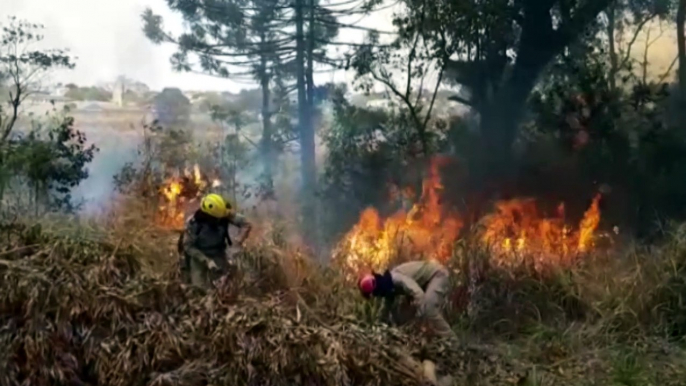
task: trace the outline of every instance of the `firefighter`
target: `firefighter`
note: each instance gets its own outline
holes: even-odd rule
[[[438,336],[452,339],[456,337],[450,326],[440,313],[440,305],[446,294],[449,281],[449,273],[447,269],[437,262],[431,261],[415,261],[402,264],[381,274],[373,272],[362,277],[358,282],[358,286],[363,296],[368,299],[372,297],[385,299],[380,313],[383,322],[397,322],[392,319],[394,303],[398,295],[410,296],[417,309],[417,316],[422,317],[428,322]]]
[[[192,284],[204,288],[209,288],[213,282],[228,272],[229,266],[227,247],[234,245],[229,234],[229,226],[233,225],[241,229],[241,233],[235,241],[238,246],[242,245],[249,235],[252,227],[245,217],[235,212],[230,202],[217,194],[207,194],[202,200],[199,209],[187,220],[184,232],[179,241],[179,247],[184,257],[183,264],[189,272],[189,277]]]

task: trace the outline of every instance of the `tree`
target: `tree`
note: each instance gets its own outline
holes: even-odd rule
[[[168,127],[179,127],[187,124],[190,118],[191,104],[187,97],[177,88],[164,88],[153,100],[155,115],[158,122],[162,125]]]
[[[162,30],[162,19],[147,9],[143,16],[145,33],[155,43],[167,42],[177,44],[180,50],[172,57],[175,69],[185,71],[202,71],[216,76],[237,78],[245,77],[257,80],[260,84],[263,130],[261,143],[265,182],[271,190],[272,182],[271,170],[274,159],[272,139],[271,108],[271,86],[276,67],[288,60],[291,38],[282,36],[280,30],[285,24],[283,19],[288,7],[279,0],[254,0],[244,3],[236,2],[214,3],[178,2],[168,1],[169,7],[180,13],[191,25],[190,31],[176,38]],[[199,59],[197,65],[191,62],[190,53]]]
[[[72,58],[68,55],[66,50],[58,49],[49,49],[39,50],[31,47],[43,40],[42,25],[19,20],[15,17],[10,17],[7,25],[2,27],[2,35],[0,39],[0,80],[7,84],[8,91],[7,100],[3,95],[0,107],[0,146],[7,141],[17,121],[20,111],[20,107],[27,97],[38,89],[43,76],[53,69],[58,68],[74,68]],[[5,108],[9,105],[9,111]]]
[[[213,107],[225,103],[225,98],[217,92],[207,92],[200,95],[199,107],[198,105],[200,111],[206,113],[210,113]]]
[[[685,26],[686,22],[686,0],[679,0],[676,19],[677,29],[678,60],[679,64],[678,73],[679,93],[680,105],[680,124],[683,126],[686,121],[686,113],[684,113],[684,109],[686,106],[686,34]]]
[[[311,236],[316,228],[316,208],[314,203],[316,182],[315,137],[311,119],[311,109],[307,97],[305,62],[306,46],[304,26],[305,9],[304,0],[295,0],[296,52],[295,66],[296,70],[296,86],[298,102],[298,117],[302,182],[303,218],[303,224],[306,228],[304,233]]]
[[[614,0],[603,12],[604,17],[599,24],[604,28],[607,41],[607,49],[609,58],[610,82],[612,89],[616,91],[618,82],[624,78],[622,71],[631,70],[631,62],[635,44],[640,34],[645,32],[645,28],[651,21],[667,17],[671,10],[672,0]],[[624,39],[628,36],[628,40]],[[648,47],[645,47],[646,52]]]
[[[390,111],[377,109],[369,109],[355,106],[344,98],[342,90],[338,89],[333,92],[332,100],[334,119],[332,127],[322,134],[327,150],[327,154],[321,187],[325,204],[330,208],[346,208],[342,211],[330,210],[322,214],[322,226],[337,237],[340,233],[348,229],[358,218],[360,212],[371,204],[376,208],[387,209],[388,201],[388,183],[404,187],[407,180],[408,162],[416,158],[407,144],[416,141],[416,136],[410,125],[402,123],[408,121],[406,116],[400,116]]]
[[[398,36],[392,44],[384,45],[379,43],[378,34],[370,34],[366,45],[359,48],[353,58],[351,64],[357,71],[357,85],[368,93],[373,86],[374,82],[378,82],[384,85],[388,93],[388,99],[396,99],[399,106],[399,113],[408,119],[399,121],[410,122],[410,129],[413,133],[412,137],[412,144],[418,144],[418,156],[428,157],[436,149],[432,145],[434,133],[430,130],[429,126],[438,91],[443,79],[445,68],[446,59],[434,60],[431,56],[420,30],[412,30]],[[436,75],[433,84],[429,84],[430,75]],[[403,52],[403,48],[407,48],[410,52]]]
[[[175,69],[185,71],[200,71],[217,76],[235,79],[250,79],[258,82],[262,93],[262,109],[263,130],[260,147],[264,170],[265,182],[270,192],[272,183],[272,168],[279,145],[276,141],[277,129],[272,123],[272,116],[277,112],[283,113],[283,107],[288,105],[287,95],[295,90],[298,94],[298,136],[301,150],[303,191],[305,208],[304,223],[314,224],[314,208],[307,208],[313,201],[316,184],[315,145],[315,131],[311,121],[311,115],[315,89],[313,77],[315,64],[342,67],[342,58],[330,58],[326,49],[344,25],[336,21],[336,17],[369,12],[369,4],[379,4],[378,0],[358,2],[359,11],[343,10],[334,11],[312,0],[299,0],[294,3],[283,0],[260,0],[213,2],[201,2],[193,0],[174,1],[168,0],[168,4],[171,9],[180,13],[188,23],[188,32],[177,37],[162,31],[162,19],[147,9],[143,16],[145,33],[153,42],[160,43],[165,42],[177,44],[180,50],[171,58]],[[292,126],[281,113],[279,124],[281,130]],[[286,84],[293,79],[296,85],[292,87]],[[352,4],[349,2],[337,2],[333,5]],[[347,43],[334,43],[342,46]],[[289,134],[280,137],[288,138]]]
[[[269,93],[265,93],[261,88],[256,88],[254,89],[243,89],[238,93],[237,97],[241,105],[245,107],[245,109],[250,111],[261,112],[264,107],[263,97],[271,95],[271,90],[269,90]]]
[[[568,46],[576,40],[609,4],[612,0],[523,0],[514,2],[502,0],[472,1],[446,1],[406,0],[407,12],[395,21],[402,33],[419,31],[427,41],[434,58],[445,61],[446,74],[452,82],[465,88],[468,95],[456,95],[453,99],[474,108],[480,115],[481,147],[486,158],[477,164],[483,165],[483,172],[492,175],[509,175],[514,167],[511,148],[524,113],[527,99],[547,65]]]
[[[25,179],[31,199],[31,205],[35,211],[34,215],[39,215],[42,210],[61,210],[72,211],[77,208],[72,201],[71,190],[90,175],[86,166],[92,161],[95,154],[98,150],[95,145],[86,145],[86,138],[85,134],[74,129],[74,121],[73,117],[58,114],[44,122],[39,122],[25,137],[9,141],[6,157],[8,167],[13,171],[15,179]]]
[[[242,184],[239,184],[238,178],[239,172],[249,166],[248,153],[248,148],[244,142],[240,139],[238,131],[226,135],[224,142],[220,149],[221,153],[220,157],[225,174],[228,178],[228,187],[225,187],[229,192],[234,203],[236,203],[239,196],[245,197],[249,193],[244,189],[240,189]]]
[[[3,26],[0,41],[0,87],[3,93],[0,99],[0,202],[6,197],[6,191],[11,184],[18,184],[22,197],[27,184],[36,213],[40,208],[57,209],[71,209],[70,190],[88,175],[85,165],[91,161],[95,148],[85,146],[85,136],[73,129],[73,117],[61,116],[29,131],[25,137],[12,135],[21,115],[21,107],[26,98],[39,89],[42,78],[54,68],[74,68],[72,60],[65,50],[53,49],[34,49],[35,45],[43,40],[42,30],[43,26],[11,17],[7,25]]]
[[[671,127],[665,110],[668,93],[667,85],[659,81],[648,81],[639,73],[632,73],[623,68],[618,69],[625,73],[622,87],[615,87],[612,81],[613,75],[603,40],[589,40],[581,47],[576,47],[573,55],[562,55],[553,62],[546,78],[538,86],[530,98],[531,122],[523,127],[525,142],[522,185],[526,193],[534,192],[563,200],[568,208],[576,208],[580,211],[588,205],[583,196],[603,185],[611,188],[609,203],[603,209],[603,217],[607,222],[620,224],[628,231],[635,230],[639,236],[645,236],[654,230],[654,224],[667,218],[680,220],[686,216],[686,167],[686,138],[681,131]]]

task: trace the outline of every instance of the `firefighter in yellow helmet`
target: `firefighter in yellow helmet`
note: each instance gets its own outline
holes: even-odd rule
[[[202,200],[199,209],[186,222],[184,233],[179,241],[179,248],[184,257],[183,264],[189,272],[191,284],[205,288],[209,288],[213,282],[228,272],[229,265],[227,252],[227,248],[234,244],[229,234],[229,226],[234,225],[242,230],[235,243],[238,247],[242,245],[249,235],[252,228],[251,224],[241,215],[236,212],[230,202],[217,194],[207,194]]]

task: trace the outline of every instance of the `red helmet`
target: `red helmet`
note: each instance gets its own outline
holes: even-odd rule
[[[363,296],[367,297],[371,296],[371,295],[375,288],[376,284],[374,275],[368,274],[359,279],[358,286]]]

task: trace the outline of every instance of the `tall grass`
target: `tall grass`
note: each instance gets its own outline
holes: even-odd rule
[[[684,336],[684,323],[679,315],[686,315],[683,299],[686,295],[686,226],[675,226],[663,244],[653,246],[631,245],[610,251],[598,252],[582,257],[572,266],[555,268],[542,273],[525,264],[514,267],[503,268],[489,264],[490,252],[467,240],[460,244],[454,257],[449,263],[455,273],[453,299],[469,292],[470,305],[468,309],[453,306],[453,311],[461,313],[450,315],[455,323],[466,321],[471,331],[495,334],[499,337],[514,337],[527,334],[533,326],[543,325],[563,330],[581,324],[597,332],[627,339],[648,334],[670,339]]]
[[[468,237],[458,244],[452,260],[447,263],[453,275],[445,309],[448,318],[464,341],[465,347],[474,357],[455,364],[457,376],[487,378],[498,372],[501,364],[491,362],[490,357],[507,364],[511,370],[525,368],[527,384],[651,384],[678,385],[679,376],[686,375],[686,351],[683,347],[686,325],[686,226],[675,226],[662,244],[653,246],[627,245],[620,249],[586,256],[571,266],[548,271],[544,274],[527,265],[504,268],[489,264],[490,252]],[[266,218],[256,220],[256,231],[244,249],[233,251],[240,275],[230,278],[232,291],[240,296],[262,297],[266,294],[275,295],[297,315],[311,311],[321,315],[336,316],[323,323],[353,324],[376,332],[378,304],[361,299],[354,286],[341,272],[320,263],[290,235],[292,226]],[[128,251],[136,257],[140,271],[167,280],[177,280],[176,233],[154,226],[153,209],[134,199],[113,202],[112,212],[90,220],[59,216],[22,220],[42,231],[58,236],[106,243],[112,251]],[[408,323],[399,329],[417,338],[421,324]]]

